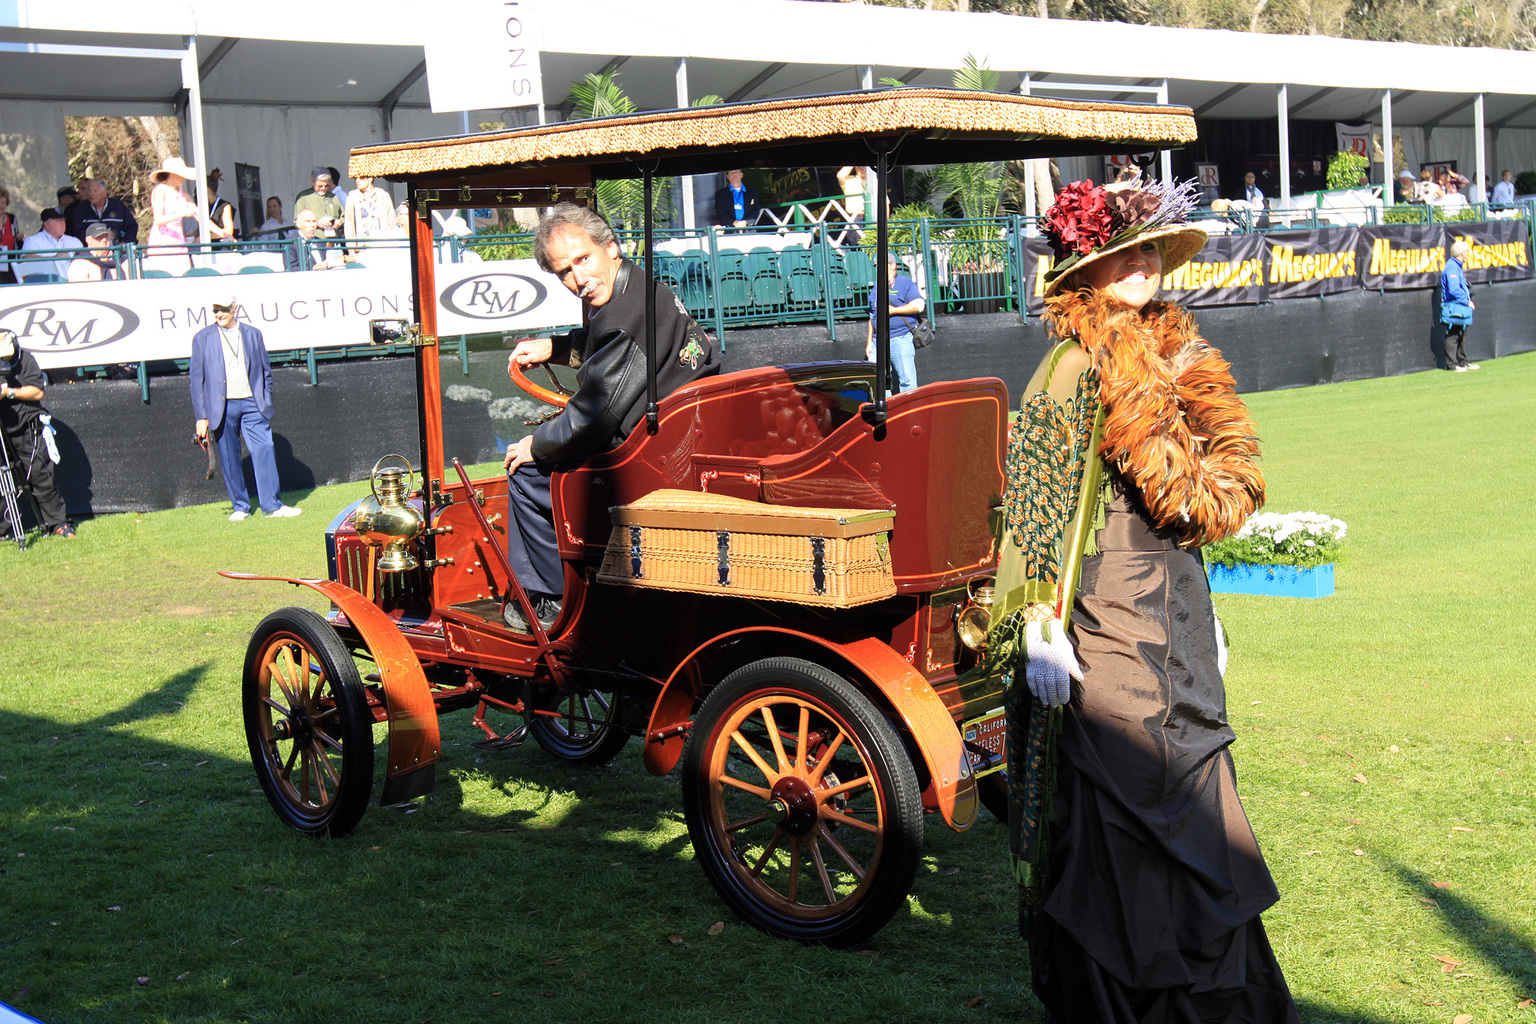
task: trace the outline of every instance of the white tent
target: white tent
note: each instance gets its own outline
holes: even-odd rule
[[[745,99],[872,87],[887,76],[913,84],[945,84],[969,54],[1002,73],[1004,87],[1073,98],[1157,99],[1189,105],[1199,117],[1278,121],[1283,156],[1290,117],[1373,124],[1401,137],[1410,163],[1447,157],[1483,176],[1487,169],[1536,167],[1536,53],[1150,27],[785,0],[734,7],[711,0],[585,0],[578,6],[518,0],[543,54],[543,102],[554,119],[569,111],[569,83],[604,67],[622,67],[624,87],[642,108],[671,107],[707,93]],[[503,0],[446,0],[427,6],[388,0],[359,8],[320,8],[293,0],[238,5],[230,0],[75,0],[6,0],[0,11],[0,154],[10,157],[13,210],[36,212],[68,176],[62,121],[66,114],[180,114],[189,128],[183,155],[201,171],[217,165],[231,178],[235,162],[259,167],[262,191],[290,199],[316,164],[342,166],[351,147],[387,139],[452,134],[489,122],[533,123],[532,108],[432,113],[422,41],[429,34],[469,24],[476,9],[505,9]]]

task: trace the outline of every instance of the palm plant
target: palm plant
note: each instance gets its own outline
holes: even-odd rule
[[[1001,163],[987,163],[946,164],[934,171],[934,192],[943,201],[954,200],[966,220],[977,221],[997,216],[1006,181]],[[1001,91],[999,75],[969,54],[953,77],[953,87],[959,89],[995,92]],[[973,224],[956,229],[956,240],[978,242],[986,241],[992,233],[985,225]],[[975,263],[989,263],[991,254],[977,251]]]
[[[638,108],[618,83],[616,70],[587,75],[570,86],[570,94],[573,101],[572,119],[600,118],[634,113]],[[595,188],[598,210],[615,228],[637,229],[643,225],[645,204],[643,183],[636,179],[599,180]],[[669,219],[673,178],[654,179],[651,212],[656,223],[667,223]]]

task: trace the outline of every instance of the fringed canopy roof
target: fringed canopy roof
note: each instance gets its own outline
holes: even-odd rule
[[[349,174],[389,178],[432,178],[497,170],[588,166],[594,178],[639,177],[645,168],[657,174],[699,173],[741,166],[790,167],[872,163],[876,148],[888,147],[893,163],[926,164],[1143,151],[1183,146],[1197,138],[1193,113],[1188,107],[1060,100],[950,89],[903,88],[667,110],[438,139],[392,143],[353,149]]]

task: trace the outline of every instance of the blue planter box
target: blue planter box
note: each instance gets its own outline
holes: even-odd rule
[[[1207,565],[1211,592],[1307,598],[1325,597],[1334,594],[1334,565],[1329,563],[1313,568],[1299,569],[1293,566],[1240,564],[1232,568],[1216,564]]]

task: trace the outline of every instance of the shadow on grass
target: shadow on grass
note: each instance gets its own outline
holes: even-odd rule
[[[205,662],[172,675],[157,688],[144,693],[127,706],[86,723],[84,727],[109,728],[147,719],[178,714],[190,699],[192,693],[203,680],[211,666],[211,662]]]
[[[602,1019],[601,1008],[662,997],[644,989],[673,969],[690,976],[707,965],[718,976],[695,995],[698,1020],[726,1007],[763,967],[829,973],[883,1009],[867,1019],[933,1020],[928,1003],[942,1002],[954,1020],[974,996],[987,1000],[975,1019],[1040,1022],[1015,971],[1025,958],[1024,943],[1012,937],[1011,895],[989,904],[976,896],[1004,882],[965,892],[954,887],[981,874],[1004,847],[1000,827],[981,849],[970,834],[951,834],[930,817],[932,864],[921,870],[913,898],[863,952],[823,950],[735,931],[736,920],[691,860],[676,778],[647,775],[633,742],[608,766],[561,761],[532,743],[504,753],[482,753],[467,745],[476,734],[463,719],[445,718],[445,751],[436,791],[411,812],[371,806],[355,834],[339,841],[308,840],[278,823],[257,790],[247,760],[122,728],[88,765],[80,746],[101,744],[97,730],[175,715],[209,670],[201,664],[168,678],[159,689],[68,734],[49,718],[0,711],[0,742],[22,756],[0,758],[14,785],[23,769],[59,796],[35,819],[10,821],[7,839],[30,853],[8,878],[31,911],[0,947],[15,969],[0,969],[1,998],[30,986],[24,1006],[47,1020],[104,1020],[86,1009],[110,993],[118,1019],[193,1019],[202,1010],[224,1017],[261,1013],[285,1002],[299,970],[275,952],[294,945],[295,906],[318,908],[313,924],[350,942],[361,967],[326,978],[344,998],[362,1005],[376,999],[374,971],[402,972],[420,987],[442,966],[434,959],[502,965],[469,974],[474,987],[516,993],[519,1010],[537,1011],[549,998],[570,999],[571,1019]],[[1302,1002],[1303,1022],[1396,1024],[1344,1008]],[[583,974],[514,988],[520,978],[555,976],[567,957],[616,984],[592,987]],[[73,855],[72,884],[21,867]],[[1471,929],[1487,918],[1458,901],[1453,915]],[[703,930],[718,919],[731,923],[718,950]],[[978,936],[986,940],[946,966],[938,950],[971,946]],[[74,923],[67,945],[50,928],[63,914]],[[1485,933],[1493,954],[1515,934],[1507,929]],[[401,1017],[430,1013],[425,998],[397,1008]],[[455,926],[411,929],[400,923],[418,918]],[[464,881],[494,879],[489,905],[484,888]],[[952,877],[945,866],[963,864],[966,873]]]
[[[1447,928],[1453,931],[1478,952],[1480,959],[1504,973],[1521,991],[1536,992],[1536,966],[1528,952],[1536,945],[1536,936],[1505,920],[1499,919],[1469,898],[1435,886],[1431,880],[1407,865],[1383,858],[1383,863],[1422,899],[1432,904]]]

